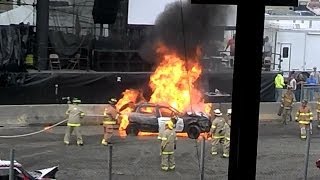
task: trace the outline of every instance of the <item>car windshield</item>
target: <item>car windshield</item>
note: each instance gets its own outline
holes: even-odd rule
[[[156,113],[155,108],[154,106],[142,106],[139,108],[139,112],[145,114],[155,114]]]

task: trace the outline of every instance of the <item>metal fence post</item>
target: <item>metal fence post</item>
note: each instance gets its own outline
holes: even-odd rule
[[[300,102],[302,102],[304,98],[303,96],[304,94],[304,86],[305,85],[301,84],[300,98]]]
[[[200,166],[200,180],[204,180],[204,167],[205,151],[205,138],[206,137],[202,136],[201,147],[201,151]]]
[[[12,149],[11,148],[10,155],[10,163],[9,176],[9,180],[14,180],[15,179],[14,176],[14,151],[16,150]]]
[[[310,127],[306,129],[307,131],[306,149],[305,160],[304,175],[304,180],[307,180],[308,166],[309,157],[310,145],[311,140],[312,128],[312,122],[310,122],[309,126]]]
[[[108,180],[112,180],[112,151],[113,147],[112,144],[109,144],[108,147],[109,147],[108,162]]]

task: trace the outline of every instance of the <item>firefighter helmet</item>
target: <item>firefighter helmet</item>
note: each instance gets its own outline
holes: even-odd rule
[[[232,113],[232,109],[228,109],[227,111],[227,115],[231,115]]]
[[[113,98],[111,98],[108,102],[113,105],[117,103],[117,99]]]
[[[218,116],[222,116],[222,114],[220,110],[221,109],[215,109],[214,112],[215,115]]]
[[[73,98],[72,101],[73,104],[80,104],[81,102],[81,100],[77,98]]]
[[[170,129],[172,130],[174,126],[173,122],[171,121],[166,121],[165,125]]]

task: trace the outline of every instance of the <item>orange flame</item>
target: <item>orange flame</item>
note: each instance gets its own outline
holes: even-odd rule
[[[195,84],[202,72],[199,61],[200,53],[200,48],[197,49],[197,56],[186,61],[183,57],[179,55],[173,50],[169,49],[161,43],[158,43],[157,54],[161,57],[160,62],[155,71],[150,78],[149,85],[152,91],[152,94],[149,102],[154,103],[168,105],[173,107],[179,111],[183,112],[191,110],[196,111],[201,111],[210,114],[210,111],[211,105],[207,105],[203,102],[202,93],[196,88]],[[122,94],[123,96],[116,105],[118,111],[122,114],[120,118],[121,122],[119,129],[122,136],[124,134],[123,130],[125,130],[128,124],[128,114],[133,111],[134,104],[125,108],[121,108],[130,102],[137,103],[138,98],[141,97],[141,92],[137,90],[129,89]],[[139,135],[149,135],[154,133],[139,133]],[[182,133],[181,137],[187,137],[188,134]]]
[[[123,130],[126,129],[127,125],[129,124],[128,117],[129,113],[133,111],[133,103],[136,102],[140,92],[137,90],[131,89],[127,89],[126,91],[122,93],[123,97],[117,102],[116,107],[117,109],[120,113],[121,114],[119,118],[120,118],[121,122],[119,128],[119,130]]]
[[[195,89],[194,84],[199,77],[202,71],[199,63],[198,59],[189,59],[186,61],[182,58],[175,52],[167,48],[163,45],[159,43],[159,47],[156,52],[161,55],[162,59],[159,65],[153,74],[151,75],[149,85],[153,93],[151,97],[150,102],[170,105],[180,111],[184,111],[189,109],[191,104],[198,104],[201,100],[202,96],[199,90]]]

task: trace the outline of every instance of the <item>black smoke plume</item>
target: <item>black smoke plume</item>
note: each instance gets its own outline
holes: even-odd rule
[[[183,57],[184,57],[186,51],[187,58],[193,58],[196,54],[196,48],[199,47],[204,51],[209,51],[212,53],[215,49],[213,42],[216,40],[223,38],[223,29],[217,27],[217,25],[221,25],[225,24],[228,13],[230,13],[230,6],[212,5],[199,5],[191,4],[190,1],[183,1],[182,6],[182,14],[181,11],[181,2],[178,1],[171,4],[168,4],[163,13],[159,15],[153,28],[152,31],[140,49],[140,54],[143,59],[151,63],[155,63],[157,43],[161,42],[171,49],[173,49]]]

